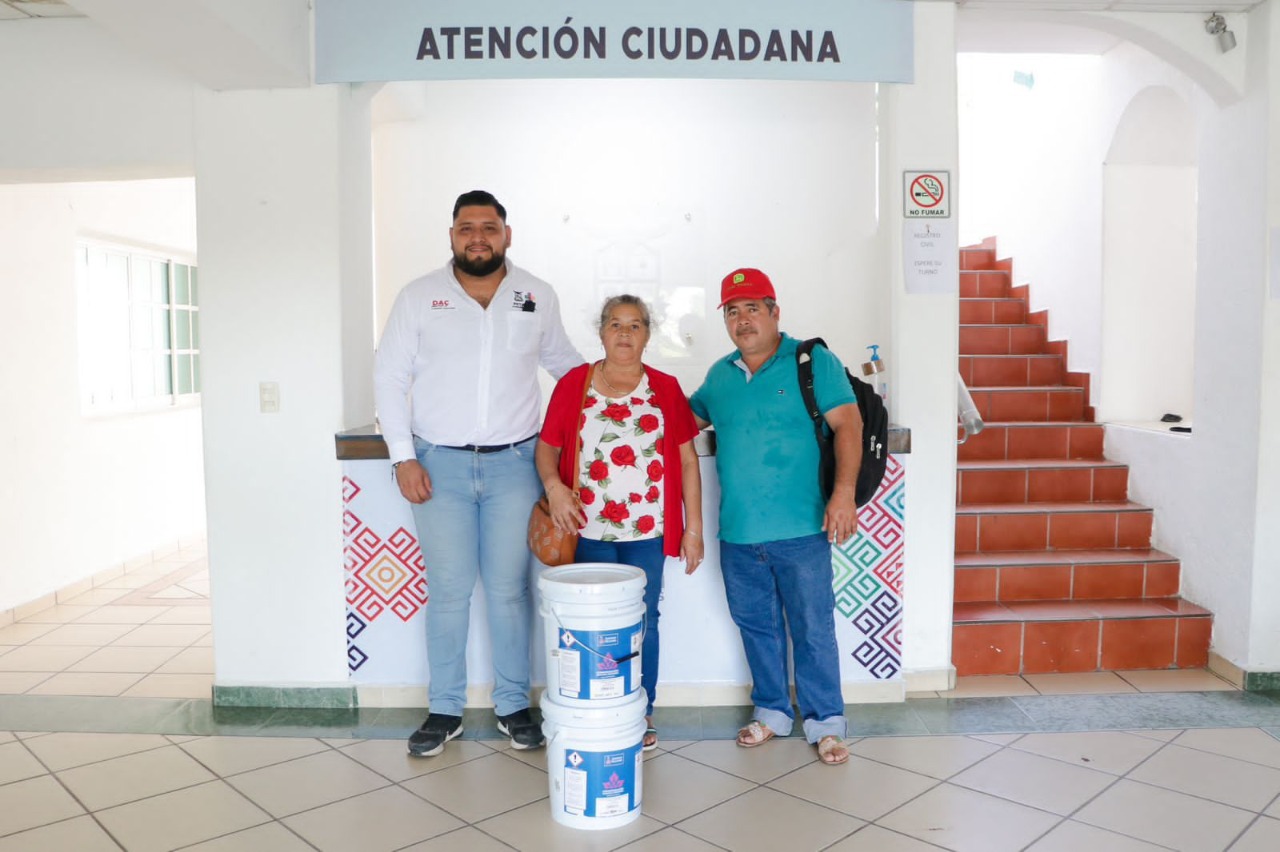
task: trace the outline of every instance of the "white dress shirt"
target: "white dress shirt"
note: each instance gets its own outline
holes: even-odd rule
[[[550,284],[513,265],[508,258],[504,278],[486,310],[466,293],[454,275],[453,262],[407,284],[397,297],[376,353],[374,372],[375,400],[382,432],[392,462],[414,458],[413,436],[444,446],[513,444],[538,432],[541,403],[536,373],[539,363],[558,379],[585,360],[568,339],[561,322],[558,298]]]

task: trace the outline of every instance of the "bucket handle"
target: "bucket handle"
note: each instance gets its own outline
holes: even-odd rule
[[[572,631],[565,627],[555,607],[548,603],[548,609],[554,617],[561,630],[572,638],[574,644],[601,659],[605,659],[606,655],[577,640]],[[621,663],[632,659],[640,655],[639,650],[624,656],[615,658],[614,663]],[[642,644],[647,630],[647,619],[642,619],[640,635]]]

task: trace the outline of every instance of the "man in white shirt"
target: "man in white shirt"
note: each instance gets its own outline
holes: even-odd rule
[[[533,462],[541,405],[536,373],[539,363],[557,379],[585,360],[567,338],[560,318],[558,298],[550,285],[513,265],[504,255],[512,240],[505,209],[489,192],[478,190],[460,195],[453,210],[452,263],[405,285],[393,307],[375,357],[375,395],[381,428],[401,493],[412,505],[429,586],[426,614],[429,669],[429,717],[407,742],[411,755],[432,756],[442,752],[447,741],[461,734],[467,684],[466,651],[471,594],[478,576],[485,590],[495,680],[493,694],[499,728],[517,750],[542,746],[543,736],[529,714],[529,639],[531,614],[526,533],[529,511],[542,490]]]

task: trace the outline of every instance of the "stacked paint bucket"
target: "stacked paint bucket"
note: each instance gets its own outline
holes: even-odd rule
[[[547,687],[541,702],[547,754],[552,814],[554,821],[573,828],[593,830],[615,828],[633,822],[641,813],[642,783],[642,749],[647,699],[641,685],[641,651],[645,630],[644,571],[631,566],[606,563],[581,563],[544,570],[538,581],[547,652]]]

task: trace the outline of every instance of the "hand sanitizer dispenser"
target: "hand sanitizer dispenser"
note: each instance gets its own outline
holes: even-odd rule
[[[863,375],[868,379],[875,389],[877,394],[881,396],[887,406],[889,399],[889,390],[887,378],[883,375],[885,370],[884,362],[878,354],[879,345],[873,344],[867,347],[872,352],[871,359],[861,365]]]

